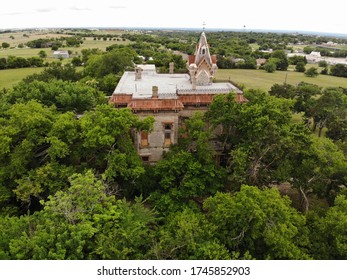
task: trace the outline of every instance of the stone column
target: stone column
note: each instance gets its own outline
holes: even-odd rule
[[[170,62],[169,65],[169,72],[170,74],[174,74],[174,62]]]

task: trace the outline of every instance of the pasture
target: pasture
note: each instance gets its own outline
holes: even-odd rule
[[[0,70],[0,90],[4,88],[8,88],[7,89],[12,87],[23,79],[29,75],[41,72],[44,68],[22,68],[18,69],[14,69]]]
[[[268,91],[275,84],[282,84],[285,82],[289,84],[296,85],[301,82],[305,82],[315,84],[323,88],[332,87],[342,87],[347,88],[347,78],[336,77],[328,75],[319,75],[315,78],[307,77],[302,73],[297,72],[293,71],[277,71],[273,73],[269,73],[264,70],[242,69],[218,69],[215,78],[216,82],[229,80],[234,83],[245,88],[262,89],[260,90]]]
[[[30,31],[26,32],[23,31],[19,32],[6,33],[0,34],[0,46],[2,42],[10,43],[10,47],[6,49],[0,48],[0,58],[6,58],[9,56],[15,56],[27,58],[31,57],[38,56],[39,51],[44,50],[47,54],[47,61],[51,62],[53,58],[53,50],[50,48],[29,48],[25,46],[21,48],[17,45],[24,44],[30,41],[40,39],[67,37],[70,37],[71,35],[43,32],[45,31]],[[108,46],[115,44],[128,44],[130,41],[117,40],[119,41],[107,39],[106,41],[101,38],[94,40],[94,37],[84,37],[83,43],[78,47],[63,47],[59,50],[70,50],[74,56],[80,55],[82,49],[87,49],[98,48],[104,52]],[[110,34],[116,36],[122,35],[122,31],[112,30],[108,30],[106,31],[100,31],[95,33],[100,35],[105,34]]]

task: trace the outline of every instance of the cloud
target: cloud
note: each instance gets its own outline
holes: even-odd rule
[[[13,16],[26,14],[23,12],[9,12],[7,13],[3,13],[0,15],[7,16]]]
[[[54,8],[42,8],[34,10],[38,13],[47,13],[51,12],[55,10]]]
[[[125,9],[128,7],[124,6],[121,6],[117,5],[119,6],[115,5],[112,5],[108,7],[111,9]]]
[[[86,7],[78,7],[74,6],[69,8],[71,9],[69,10],[78,11],[91,11],[91,9]]]

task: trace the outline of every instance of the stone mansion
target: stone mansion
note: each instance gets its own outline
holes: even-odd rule
[[[112,95],[108,101],[117,108],[129,108],[135,113],[141,117],[152,116],[155,118],[154,128],[151,133],[139,132],[135,136],[135,144],[139,154],[144,162],[151,163],[157,162],[162,156],[164,152],[169,150],[170,146],[178,141],[179,128],[183,123],[185,119],[191,117],[195,111],[206,111],[214,96],[218,94],[227,94],[231,92],[236,92],[236,102],[247,102],[243,95],[242,91],[230,83],[213,83],[213,77],[217,70],[216,60],[216,55],[211,55],[205,32],[202,32],[194,55],[189,55],[187,63],[187,74],[178,74],[174,72],[174,64],[170,62],[170,68],[169,73],[157,73],[154,65],[137,65],[134,71],[128,71],[124,73]]]

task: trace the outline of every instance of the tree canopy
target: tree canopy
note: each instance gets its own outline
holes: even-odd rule
[[[135,114],[127,108],[115,108],[107,104],[107,96],[114,88],[124,71],[134,68],[134,63],[155,63],[161,72],[166,72],[169,61],[174,61],[179,72],[186,68],[180,52],[193,53],[196,42],[196,32],[178,32],[174,38],[170,32],[154,31],[153,35],[129,33],[118,36],[117,40],[131,40],[130,46],[114,45],[105,50],[87,49],[70,64],[52,63],[39,74],[31,75],[14,87],[0,92],[0,259],[108,260],[121,259],[207,259],[347,259],[346,220],[347,151],[346,140],[346,89],[333,87],[323,88],[304,82],[295,85],[275,84],[268,93],[250,88],[243,93],[249,102],[239,103],[235,101],[235,93],[216,95],[208,108],[180,121],[179,141],[153,166],[142,162],[133,141],[138,132],[152,132],[155,117]],[[267,58],[269,72],[288,69],[285,49],[287,44],[322,42],[327,38],[298,35],[274,35],[246,32],[235,33],[217,32],[210,35],[211,52],[219,55],[223,67],[254,67],[256,58]],[[70,38],[61,38],[53,48],[62,43],[77,45],[83,43],[79,31]],[[297,57],[289,61],[300,68],[306,61]],[[32,47],[41,48],[49,41],[32,41]],[[337,65],[331,69],[335,75],[343,73],[343,67]],[[10,62],[14,65],[28,61],[11,57]],[[8,59],[0,59],[0,68],[7,67]],[[93,34],[96,40],[110,37]],[[272,53],[263,50],[273,49]]]

